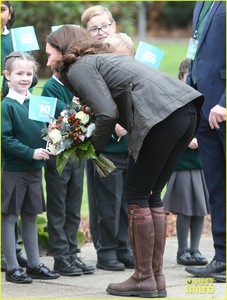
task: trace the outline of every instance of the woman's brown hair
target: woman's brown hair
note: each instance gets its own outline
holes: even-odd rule
[[[113,52],[113,50],[109,44],[98,41],[93,40],[85,29],[81,28],[71,25],[64,25],[57,30],[49,34],[46,39],[46,42],[50,44],[54,48],[58,51],[62,53],[62,59],[58,64],[57,69],[62,73],[67,72],[68,68],[81,57],[88,54],[100,54]]]

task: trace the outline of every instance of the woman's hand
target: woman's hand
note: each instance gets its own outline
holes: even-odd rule
[[[123,127],[118,124],[116,124],[115,129],[116,135],[119,137],[121,137],[127,134],[127,132]]]

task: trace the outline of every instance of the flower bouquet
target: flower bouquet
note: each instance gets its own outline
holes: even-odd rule
[[[56,156],[56,168],[60,176],[61,175],[69,159],[80,164],[80,163],[83,158],[92,159],[97,170],[101,177],[105,177],[116,168],[112,162],[102,154],[98,156],[96,155],[94,147],[91,142],[90,138],[95,127],[95,123],[91,121],[93,113],[87,105],[71,102],[61,113],[57,119],[53,118],[52,119],[48,127],[43,134],[43,138],[47,141],[47,148],[51,153],[52,155]]]

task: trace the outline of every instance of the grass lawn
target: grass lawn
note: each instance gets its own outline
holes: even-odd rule
[[[180,64],[186,57],[187,50],[188,46],[188,42],[187,41],[185,42],[180,42],[179,44],[171,43],[164,43],[158,42],[160,43],[155,43],[155,46],[158,47],[164,51],[164,54],[163,59],[160,66],[160,70],[177,77],[178,73],[178,69]]]
[[[187,50],[188,45],[187,41],[172,42],[172,41],[168,42],[164,41],[166,42],[158,42],[152,43],[157,47],[158,47],[164,51],[164,56],[160,66],[160,70],[177,77],[178,72],[178,68],[180,64],[181,61],[185,58]],[[84,187],[83,198],[81,214],[83,216],[81,217],[88,216],[88,207],[87,190],[86,175],[85,173],[84,183]],[[38,83],[34,89],[33,91],[33,95],[40,95],[42,91],[42,88],[44,84],[47,79],[39,79]],[[45,191],[45,179],[43,183],[44,185],[44,193]],[[164,195],[164,189],[163,191],[162,195],[163,193]]]

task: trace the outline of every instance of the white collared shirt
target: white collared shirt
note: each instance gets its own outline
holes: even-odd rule
[[[60,84],[63,86],[65,85],[56,77],[57,76],[53,74],[52,76],[53,78],[54,79]]]
[[[27,93],[27,95],[26,96],[18,93],[11,89],[9,89],[9,91],[6,97],[8,97],[12,99],[14,99],[20,103],[22,106],[24,102],[24,101],[29,99],[29,98],[31,94],[28,90]]]
[[[3,35],[7,35],[9,32],[8,28],[7,28],[5,24],[2,34]]]

